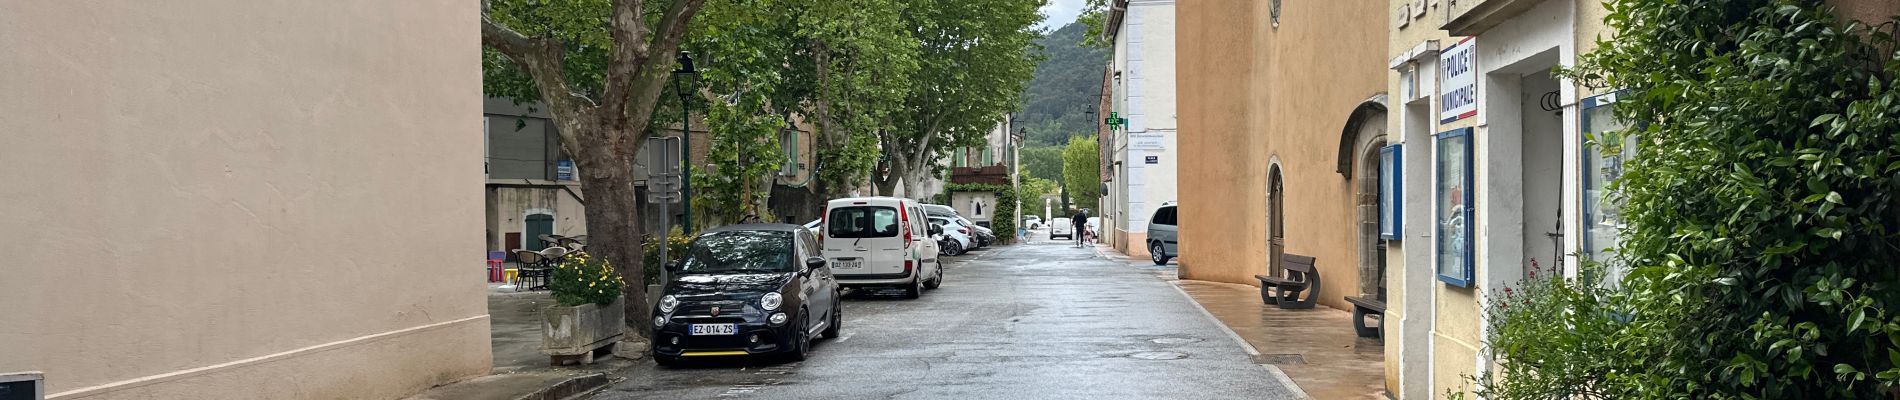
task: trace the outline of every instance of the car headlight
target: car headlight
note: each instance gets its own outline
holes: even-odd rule
[[[668,295],[661,298],[659,302],[659,308],[662,313],[671,313],[679,304],[678,300],[672,295]]]
[[[760,301],[760,305],[763,309],[768,311],[777,309],[782,305],[783,301],[782,295],[776,292],[764,294]]]
[[[788,316],[784,313],[773,313],[769,318],[770,323],[776,325],[784,324],[787,320]]]

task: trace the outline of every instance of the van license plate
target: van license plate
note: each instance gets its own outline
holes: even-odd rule
[[[839,259],[836,263],[837,269],[857,269],[862,267],[862,259]]]
[[[735,334],[735,324],[727,323],[725,324],[694,324],[690,325],[690,335],[696,336],[719,335],[731,335]]]

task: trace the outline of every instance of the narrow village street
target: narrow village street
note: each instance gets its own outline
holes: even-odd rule
[[[946,263],[946,284],[915,301],[887,294],[855,292],[846,299],[843,337],[817,342],[811,359],[793,364],[770,360],[720,360],[664,369],[642,359],[623,381],[593,396],[594,400],[747,397],[781,399],[896,398],[1014,399],[1029,398],[1216,398],[1295,399],[1284,377],[1253,361],[1233,337],[1163,278],[1172,268],[1111,261],[1067,242],[1037,238],[1026,244],[980,250]]]

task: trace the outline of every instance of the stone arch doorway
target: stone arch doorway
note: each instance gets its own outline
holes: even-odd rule
[[[1362,297],[1386,301],[1386,273],[1388,269],[1386,257],[1387,244],[1380,234],[1381,194],[1380,175],[1382,171],[1381,150],[1386,144],[1384,136],[1380,135],[1365,144],[1356,163],[1359,167],[1353,180],[1356,216],[1358,224],[1357,236],[1360,274],[1359,293]]]
[[[1350,112],[1338,139],[1337,170],[1350,184],[1357,227],[1356,236],[1359,279],[1358,296],[1385,301],[1385,276],[1387,271],[1386,242],[1380,235],[1381,191],[1380,179],[1382,170],[1381,151],[1386,145],[1386,94],[1378,93],[1362,101]]]

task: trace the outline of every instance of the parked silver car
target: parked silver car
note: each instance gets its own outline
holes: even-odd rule
[[[1171,259],[1179,255],[1178,244],[1177,208],[1175,203],[1167,202],[1158,207],[1149,220],[1147,231],[1148,250],[1151,254],[1151,259],[1158,265],[1165,265]]]

